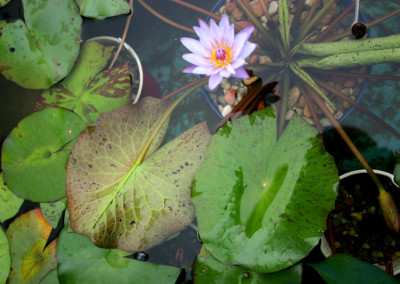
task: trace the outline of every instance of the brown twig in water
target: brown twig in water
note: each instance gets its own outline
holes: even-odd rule
[[[108,69],[110,70],[113,66],[115,63],[115,62],[119,55],[126,38],[130,23],[133,13],[133,0],[130,0],[129,3],[130,10],[130,14],[128,15],[123,34],[120,42],[116,52],[110,64]]]
[[[170,93],[163,97],[162,98],[163,100],[167,99],[181,92],[186,89],[191,87],[199,83],[208,79],[208,77],[203,77],[201,78],[196,80],[183,86],[176,90]]]
[[[189,32],[194,33],[194,30],[192,29],[175,22],[165,17],[156,11],[146,3],[142,0],[138,0],[139,3],[151,13],[161,20],[175,27],[183,30]]]
[[[170,0],[170,1],[175,3],[186,7],[203,14],[208,16],[213,19],[219,21],[221,20],[221,17],[209,11],[196,6],[185,2],[180,0]]]
[[[316,109],[315,108],[314,104],[313,104],[311,99],[305,90],[305,89],[301,83],[300,83],[298,84],[297,84],[300,90],[302,95],[303,95],[307,105],[310,110],[312,116],[316,127],[319,133],[322,133],[322,128],[319,121]]]
[[[297,31],[299,24],[301,13],[303,10],[304,5],[305,1],[306,0],[299,0],[299,1],[296,8],[296,12],[291,25],[291,34],[293,34]]]

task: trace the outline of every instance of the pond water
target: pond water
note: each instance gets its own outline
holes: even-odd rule
[[[189,64],[180,57],[188,50],[179,42],[181,37],[194,37],[194,35],[170,26],[147,11],[135,0],[134,13],[126,41],[136,52],[139,56],[144,68],[153,76],[160,86],[163,96],[196,79],[195,75],[182,73],[181,70]],[[400,144],[398,139],[370,117],[358,110],[354,110],[340,123],[373,168],[393,172],[394,164],[393,151],[400,151]],[[41,91],[24,89],[0,76],[0,140],[1,144],[20,120],[32,112]],[[400,132],[400,81],[369,79],[360,104],[381,118],[395,129]],[[186,130],[203,121],[207,121],[208,126],[211,130],[219,123],[220,117],[210,106],[200,88],[184,100],[172,114],[165,141],[171,140]],[[189,227],[175,238],[147,252],[151,262],[186,268],[186,281],[191,279],[191,267],[201,246],[194,228]],[[359,163],[334,129],[329,129],[324,134],[324,142],[327,149],[334,157],[340,174],[362,168]],[[82,41],[98,36],[106,36],[121,37],[125,26],[126,16],[124,15],[102,20],[84,19],[82,33]],[[147,1],[157,11],[172,20],[189,27],[198,26],[198,18],[206,18],[203,14],[198,13],[165,0]],[[369,22],[400,7],[399,1],[385,1],[361,0],[361,9]],[[396,34],[400,29],[400,15],[396,16],[369,29],[368,33],[372,37]],[[21,1],[14,0],[0,11],[0,19],[12,20],[21,16]],[[400,76],[400,64],[377,64],[371,68],[371,73],[390,76]],[[212,10],[217,0],[205,0],[199,1],[191,0],[186,2],[191,3],[207,10]],[[323,258],[316,248],[310,255],[311,261],[319,261]],[[38,206],[36,204],[25,202],[24,211]],[[309,268],[305,268],[311,279],[318,276]],[[2,224],[4,229],[8,225],[9,221]]]

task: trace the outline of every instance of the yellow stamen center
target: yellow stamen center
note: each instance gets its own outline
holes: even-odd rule
[[[232,57],[232,51],[228,46],[224,45],[219,45],[215,47],[211,53],[211,57],[210,58],[214,64],[218,67],[224,67],[230,63],[231,63]]]

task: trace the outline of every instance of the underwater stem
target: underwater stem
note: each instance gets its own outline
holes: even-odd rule
[[[288,100],[289,94],[288,96],[289,91],[290,81],[290,70],[286,69],[283,75],[283,84],[281,100],[280,105],[279,119],[279,123],[277,132],[278,138],[283,132],[283,130],[285,125]]]
[[[168,94],[161,98],[163,99],[167,99],[181,92],[186,89],[195,85],[200,82],[205,81],[209,79],[208,77],[203,77],[187,84]]]

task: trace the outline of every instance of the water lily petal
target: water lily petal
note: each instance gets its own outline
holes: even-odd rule
[[[185,73],[192,73],[192,74],[194,73],[193,70],[198,67],[195,65],[190,65],[188,66],[184,68],[183,68],[182,72]]]
[[[237,58],[231,65],[233,69],[236,69],[242,66],[246,63],[244,59],[242,58]]]
[[[243,67],[238,67],[240,68],[235,69],[235,74],[232,74],[233,77],[243,79],[248,79],[249,77],[249,76],[245,68]]]
[[[207,60],[203,57],[196,54],[190,53],[182,55],[182,58],[192,64],[197,65],[210,65],[209,61]]]
[[[258,46],[254,43],[248,43],[246,44],[245,44],[238,56],[238,58],[245,58],[249,56],[255,49]]]
[[[211,66],[195,66],[197,67],[192,70],[193,75],[194,74],[201,74],[209,76],[218,72],[218,70],[214,70],[216,69],[214,67],[210,65]]]
[[[180,39],[180,40],[183,45],[193,53],[198,54],[202,56],[206,57],[210,56],[209,52],[205,49],[203,45],[197,40],[190,38],[184,37]]]
[[[254,26],[250,26],[244,29],[236,35],[233,48],[233,58],[237,58],[240,53],[243,47],[248,40],[251,34],[254,30]]]
[[[220,84],[223,78],[222,76],[217,73],[218,74],[215,74],[211,76],[210,77],[208,87],[211,91],[212,90]]]

